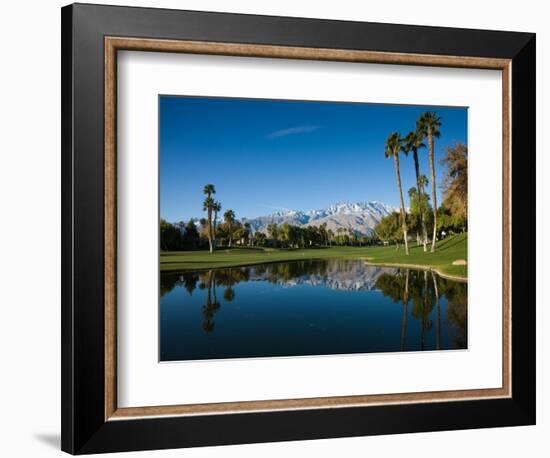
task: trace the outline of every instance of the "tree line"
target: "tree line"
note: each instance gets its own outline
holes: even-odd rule
[[[161,218],[160,229],[161,250],[168,251],[203,249],[208,247],[209,251],[213,252],[216,247],[221,246],[231,247],[236,243],[240,245],[251,245],[252,231],[249,224],[238,221],[233,210],[229,209],[223,213],[223,221],[219,221],[218,215],[222,210],[222,203],[214,198],[216,191],[214,184],[206,184],[203,189],[204,196],[203,209],[206,213],[206,217],[198,220],[191,219],[186,223],[182,221],[172,224]]]
[[[302,227],[286,223],[279,225],[272,223],[267,225],[267,235],[264,234],[264,246],[268,246],[282,248],[307,248],[337,246],[364,246],[376,243],[376,238],[371,236],[366,236],[350,228],[339,227],[334,231],[331,229],[327,228],[327,223]]]
[[[208,216],[198,221],[198,226],[195,220],[191,219],[186,223],[182,221],[174,224],[161,219],[160,226],[161,251],[172,251],[202,249],[230,248],[235,246],[246,247],[297,248],[314,248],[334,246],[367,246],[379,243],[379,238],[374,235],[370,236],[362,234],[350,228],[339,227],[335,231],[328,229],[326,223],[316,226],[303,227],[286,223],[280,224],[272,223],[267,226],[266,233],[252,230],[249,223],[238,221],[233,210],[226,211],[221,222],[217,221],[215,213],[212,209],[212,220]],[[214,203],[221,207],[221,203]]]
[[[467,146],[460,144],[446,148],[444,158],[440,161],[446,168],[446,174],[442,183],[444,200],[441,206],[437,207],[436,180],[434,158],[435,139],[440,137],[442,124],[441,119],[435,112],[425,112],[416,120],[416,128],[403,137],[398,131],[389,134],[385,143],[384,157],[393,159],[396,180],[400,202],[400,211],[383,218],[375,228],[376,235],[385,242],[393,241],[399,247],[399,239],[403,240],[406,254],[409,255],[409,231],[416,232],[417,244],[422,244],[426,253],[429,241],[427,233],[431,233],[431,252],[436,251],[436,242],[438,233],[458,231],[465,231],[467,227]],[[408,155],[412,153],[416,179],[416,186],[409,189],[408,193],[410,205],[407,213],[403,194],[400,169],[400,154]],[[431,179],[420,173],[419,151],[427,146]],[[426,189],[431,183],[431,199]]]

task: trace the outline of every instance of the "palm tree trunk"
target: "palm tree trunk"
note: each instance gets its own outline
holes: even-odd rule
[[[213,251],[213,246],[212,227],[212,212],[211,208],[208,208],[208,223],[209,225],[208,230],[209,250],[211,254]]]
[[[422,300],[423,304],[422,314],[421,321],[421,350],[424,350],[425,346],[425,328],[426,326],[425,313],[427,305],[428,287],[427,271],[425,269],[424,271],[424,295]]]
[[[440,314],[441,316],[440,306],[439,293],[438,291],[437,280],[433,272],[432,271],[432,276],[434,287],[436,299],[437,318],[436,325],[436,350],[440,350]]]
[[[404,237],[405,251],[407,256],[409,254],[407,236],[407,231],[405,211],[404,201],[403,197],[401,181],[399,166],[399,159],[397,154],[394,154],[394,159],[395,169],[397,180],[400,199],[401,209],[402,225]]]
[[[414,147],[413,152],[413,158],[414,162],[416,179],[417,187],[418,192],[420,193],[421,189],[420,188],[420,182],[419,175],[420,177],[419,167],[419,163],[418,152]]]
[[[413,157],[414,161],[416,178],[417,186],[417,190],[420,196],[424,194],[423,188],[420,183],[419,161],[418,154],[417,150],[413,150]],[[425,215],[423,210],[422,213],[422,221],[423,243],[423,251],[425,252],[427,251],[426,244],[427,233],[425,221]]]
[[[214,214],[214,218],[213,225],[214,223],[213,234],[213,243],[214,247],[217,247],[216,233],[217,231],[217,211],[215,211]]]
[[[435,251],[435,247],[437,228],[437,210],[436,187],[435,177],[434,156],[434,143],[433,136],[431,130],[428,133],[429,155],[431,182],[434,220],[433,222],[434,226],[433,231],[431,251],[432,253]]]
[[[215,271],[213,271],[212,274],[212,284],[213,292],[214,304],[218,303],[217,302],[216,282],[215,277]]]
[[[422,215],[422,222],[423,240],[423,251],[426,252],[427,250],[427,232],[424,212]]]
[[[405,343],[407,323],[408,314],[409,292],[409,271],[407,268],[406,275],[405,289],[404,300],[404,307],[402,323],[401,338],[400,345],[400,349],[402,352],[405,348]]]
[[[207,281],[207,306],[208,308],[211,304],[212,283],[212,271],[210,271],[208,272]]]

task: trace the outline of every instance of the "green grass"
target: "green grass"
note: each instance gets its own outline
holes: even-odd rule
[[[462,259],[467,261],[467,234],[458,234],[460,235],[451,236],[437,243],[435,253],[429,253],[430,246],[425,254],[422,246],[419,247],[415,244],[410,250],[409,256],[405,255],[404,249],[400,248],[398,252],[394,247],[374,248],[366,257],[368,262],[379,264],[407,264],[421,266],[428,266],[433,268],[442,274],[456,277],[467,278],[467,265],[461,266],[452,265],[453,261]]]
[[[211,254],[207,251],[163,252],[160,257],[160,271],[172,271],[201,270],[211,268],[234,267],[238,266],[305,259],[324,259],[331,258],[364,259],[371,263],[378,264],[392,264],[422,266],[431,267],[444,274],[463,278],[467,278],[467,266],[453,266],[452,262],[459,259],[467,260],[467,233],[449,237],[437,243],[437,249],[435,253],[424,253],[422,247],[418,247],[413,242],[409,257],[405,255],[403,246],[397,251],[395,246],[379,247],[334,247],[311,249],[238,248],[220,249]]]
[[[210,268],[230,267],[274,262],[307,259],[346,258],[365,258],[373,248],[343,247],[331,247],[327,248],[303,249],[244,248],[218,249],[212,254],[206,251],[172,252],[162,252],[160,259],[161,271],[171,271],[198,270]]]

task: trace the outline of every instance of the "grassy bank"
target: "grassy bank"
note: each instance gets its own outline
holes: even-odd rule
[[[160,261],[161,271],[171,271],[198,270],[210,268],[230,267],[275,262],[308,259],[345,258],[347,259],[365,258],[374,248],[346,247],[328,247],[326,248],[303,249],[244,248],[219,249],[212,254],[206,251],[172,252],[161,253]]]
[[[160,263],[161,271],[174,271],[197,270],[212,268],[230,267],[292,260],[309,259],[343,258],[350,259],[364,259],[374,264],[424,266],[433,268],[443,274],[459,277],[466,278],[467,274],[467,266],[453,266],[452,262],[459,259],[467,260],[467,234],[450,237],[438,243],[436,253],[424,253],[422,247],[413,246],[410,250],[410,255],[406,257],[403,246],[397,251],[395,246],[379,247],[334,247],[311,249],[236,248],[228,249],[220,249],[212,254],[206,251],[174,252],[161,252]]]
[[[453,261],[458,260],[467,260],[467,234],[461,234],[449,237],[437,243],[437,248],[435,253],[429,253],[430,246],[425,254],[422,247],[414,245],[410,250],[409,256],[405,255],[404,249],[397,250],[393,247],[375,248],[366,255],[366,259],[369,263],[385,265],[399,265],[424,266],[432,268],[444,275],[451,277],[467,278],[467,265],[452,265]]]

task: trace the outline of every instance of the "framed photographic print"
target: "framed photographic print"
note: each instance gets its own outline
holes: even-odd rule
[[[62,268],[62,449],[74,454],[535,424],[535,34],[77,4],[62,8]]]

